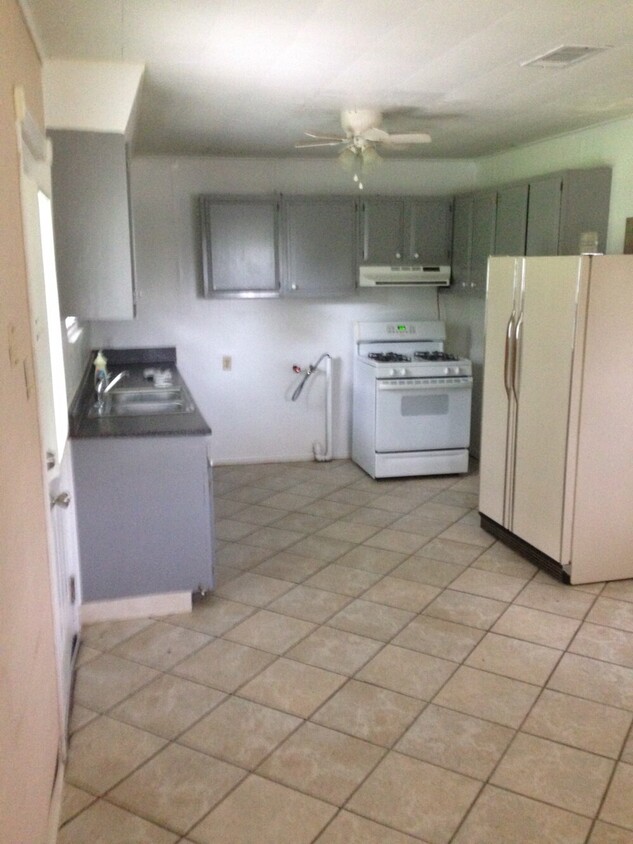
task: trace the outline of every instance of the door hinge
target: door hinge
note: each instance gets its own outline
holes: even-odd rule
[[[69,576],[69,594],[70,602],[73,606],[76,602],[76,580],[75,576]]]

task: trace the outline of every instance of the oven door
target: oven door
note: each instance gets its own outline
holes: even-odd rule
[[[376,381],[376,428],[375,439],[376,453],[421,451],[441,449],[467,448],[469,444],[472,385],[472,377],[456,377],[452,378],[429,378],[385,379]]]

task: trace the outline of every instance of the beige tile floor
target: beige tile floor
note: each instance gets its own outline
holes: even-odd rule
[[[84,629],[78,663],[60,844],[310,844],[436,844],[557,843],[633,844],[633,581],[573,587],[561,586],[478,528],[476,476],[373,481],[347,460],[327,464],[290,464],[220,467],[216,471],[217,586],[213,595],[197,602],[191,615],[94,625]]]

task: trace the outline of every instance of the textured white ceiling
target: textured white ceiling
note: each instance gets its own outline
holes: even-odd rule
[[[294,150],[304,131],[338,132],[341,108],[376,108],[387,113],[382,126],[390,131],[430,131],[433,143],[391,153],[398,156],[441,157],[478,156],[633,113],[633,0],[357,0],[353,3],[342,0],[25,0],[47,58],[145,62],[146,66],[135,146],[138,152],[150,153],[297,156],[332,155],[332,150]],[[520,63],[564,44],[612,47],[592,58],[566,68],[521,67]]]

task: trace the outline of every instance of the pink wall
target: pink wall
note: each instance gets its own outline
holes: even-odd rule
[[[36,399],[32,392],[28,396],[25,384],[33,375],[25,264],[22,241],[19,187],[19,167],[13,106],[13,89],[16,84],[24,86],[29,109],[42,122],[43,116],[40,63],[15,0],[1,0],[0,11],[0,463],[0,707],[0,840],[14,844],[40,844],[45,838],[59,739],[55,661],[46,532],[46,517]]]

